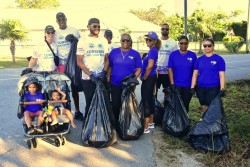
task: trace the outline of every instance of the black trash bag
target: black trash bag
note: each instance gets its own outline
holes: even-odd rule
[[[162,122],[163,130],[167,133],[174,136],[179,137],[181,137],[187,134],[189,134],[188,133],[190,129],[189,117],[180,95],[178,92],[179,91],[173,91],[169,89],[168,90],[168,95],[167,95],[165,100],[167,100],[168,104],[165,110],[165,111]]]
[[[68,35],[67,35],[65,39],[70,42],[71,42],[71,46],[67,61],[65,65],[65,69],[64,72],[71,80],[71,85],[73,90],[78,91],[78,92],[83,91],[82,88],[82,82],[81,84],[82,78],[81,80],[82,71],[78,65],[77,64],[77,58],[76,53],[78,40],[74,35],[70,34]]]
[[[112,125],[110,119],[114,119],[115,118],[110,116],[112,112],[113,111],[110,111],[111,108],[106,96],[106,91],[102,82],[98,81],[96,84],[96,89],[92,99],[88,114],[84,124],[81,136],[82,141],[84,146],[89,146],[98,148],[107,147],[111,145],[116,142],[117,139],[115,129]]]
[[[135,140],[139,138],[143,133],[143,127],[141,123],[141,113],[136,96],[133,90],[135,85],[138,85],[139,83],[135,75],[130,75],[122,80],[122,82],[125,86],[123,89],[121,100],[122,104],[119,116],[119,119],[118,124],[120,132],[119,134],[121,139],[124,140]]]
[[[163,106],[162,105],[157,99],[156,97],[155,99],[155,110],[154,119],[154,123],[157,125],[161,125],[162,123],[163,118],[164,114],[165,111]]]
[[[229,151],[230,151],[230,140],[229,138],[227,125],[226,118],[223,107],[222,102],[220,95],[217,95],[213,100],[208,108],[205,112],[202,117],[202,120],[196,123],[195,125],[191,130],[188,136],[191,146],[197,149],[200,149],[205,151],[209,151],[217,153],[225,153]]]

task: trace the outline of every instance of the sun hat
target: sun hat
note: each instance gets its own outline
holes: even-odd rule
[[[144,36],[149,37],[153,39],[157,40],[158,38],[157,34],[155,32],[151,31],[152,32],[148,32],[148,34]]]

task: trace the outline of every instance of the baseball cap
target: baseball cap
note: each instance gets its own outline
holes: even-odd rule
[[[105,36],[112,35],[113,34],[111,30],[106,30],[104,33]]]
[[[155,32],[151,31],[152,32],[148,32],[148,34],[144,36],[149,37],[153,39],[157,40],[158,38],[157,34]]]
[[[54,33],[55,31],[54,27],[50,25],[47,25],[45,28],[45,32]]]
[[[62,12],[60,12],[56,14],[56,19],[58,19],[62,17],[66,17],[64,13]]]
[[[100,23],[99,19],[95,18],[91,18],[90,20],[89,18],[88,25],[90,25],[94,23],[98,23],[99,24]]]

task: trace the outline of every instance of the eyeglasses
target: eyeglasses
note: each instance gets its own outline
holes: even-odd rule
[[[45,32],[48,34],[55,34],[55,32]]]
[[[96,28],[100,29],[100,25],[92,25],[92,27],[96,29]]]
[[[180,45],[188,45],[188,42],[179,42]]]
[[[149,38],[144,39],[147,41],[145,42],[152,42],[153,40]]]
[[[209,48],[213,46],[212,44],[205,45],[205,43],[203,46],[204,48],[208,47]]]
[[[161,28],[161,31],[169,31],[169,28]]]
[[[121,42],[124,42],[122,43],[126,42],[130,42],[132,40],[128,39],[121,39]]]

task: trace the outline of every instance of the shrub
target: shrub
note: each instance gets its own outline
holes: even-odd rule
[[[242,37],[238,36],[227,36],[223,38],[223,43],[226,49],[231,53],[237,53],[239,49],[243,46],[244,42],[244,39]]]

